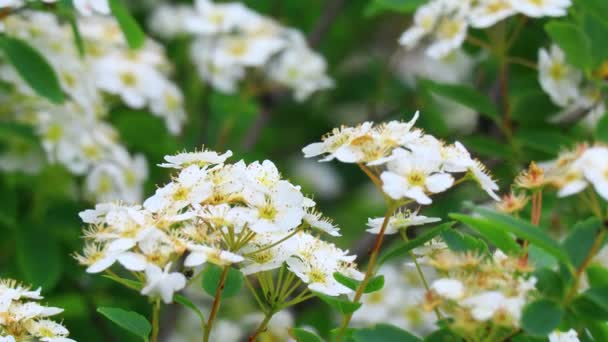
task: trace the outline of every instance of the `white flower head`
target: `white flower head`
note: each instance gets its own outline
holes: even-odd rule
[[[148,264],[145,271],[146,275],[146,283],[140,292],[144,295],[147,295],[153,297],[159,296],[166,303],[172,303],[174,293],[184,288],[186,284],[186,279],[183,274],[176,272],[170,272],[171,264],[169,263],[162,269],[156,265],[152,264]]]
[[[582,77],[582,72],[567,64],[564,52],[556,45],[552,45],[549,51],[542,49],[539,50],[539,81],[544,91],[550,96],[552,101],[556,104],[563,107],[576,100],[579,96],[579,87]]]
[[[447,299],[456,300],[460,299],[464,294],[464,286],[462,282],[456,279],[447,278],[443,278],[437,280],[432,283],[431,288],[433,290],[440,296]]]
[[[540,0],[542,1],[534,0],[511,0],[511,4],[516,11],[530,17],[541,17],[546,16],[557,17],[566,15],[568,7],[572,4],[571,0]]]
[[[391,216],[385,230],[385,234],[396,234],[402,229],[406,229],[411,226],[423,225],[429,223],[437,222],[441,220],[440,218],[427,217],[422,215],[418,215],[417,210],[416,212],[406,211],[401,211]],[[369,228],[367,231],[374,234],[378,234],[384,221],[384,217],[379,217],[377,218],[369,218],[367,224]]]

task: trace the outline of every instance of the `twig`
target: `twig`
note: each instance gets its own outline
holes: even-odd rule
[[[222,272],[216,293],[214,299],[207,323],[204,330],[204,334],[203,341],[208,342],[215,318],[218,312],[220,305],[221,301],[221,297],[225,284],[230,266],[224,266],[223,272]]]
[[[323,12],[323,15],[319,19],[316,24],[308,36],[308,42],[311,47],[315,47],[321,40],[326,33],[330,28],[335,20],[340,14],[345,4],[345,0],[335,0],[328,3]]]

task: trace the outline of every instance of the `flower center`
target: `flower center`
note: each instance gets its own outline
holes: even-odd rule
[[[409,174],[408,173],[407,179],[411,186],[422,186],[425,184],[425,180],[426,178],[425,174],[419,171],[414,171]]]

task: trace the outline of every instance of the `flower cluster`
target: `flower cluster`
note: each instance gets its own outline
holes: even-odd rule
[[[385,264],[377,272],[384,277],[385,285],[381,290],[362,296],[362,307],[354,313],[352,321],[355,326],[368,326],[376,323],[389,323],[415,334],[423,336],[434,330],[436,319],[433,313],[425,311],[422,307],[426,291],[413,265],[403,265]],[[427,282],[433,280],[432,268],[424,267]]]
[[[149,39],[143,48],[137,51],[129,50],[120,30],[113,18],[94,16],[81,18],[78,22],[84,45],[85,54],[81,56],[73,41],[73,36],[69,25],[61,23],[50,13],[25,11],[17,15],[11,15],[4,20],[6,33],[27,41],[44,55],[56,71],[63,89],[70,97],[62,104],[54,104],[38,96],[20,77],[12,66],[7,64],[0,66],[0,78],[12,85],[12,92],[3,93],[3,118],[34,126],[50,162],[63,164],[74,175],[86,175],[86,191],[89,197],[104,201],[119,199],[136,202],[141,199],[143,182],[147,177],[147,165],[143,156],[132,156],[119,142],[114,128],[103,120],[108,115],[113,99],[120,98],[128,107],[139,109],[149,106],[151,112],[165,120],[170,132],[177,134],[185,118],[180,90],[166,76],[169,65],[160,46]],[[13,149],[13,154],[18,154],[24,149]]]
[[[326,74],[326,63],[322,57],[310,49],[303,35],[297,30],[284,27],[270,18],[262,16],[239,3],[225,3],[215,4],[208,0],[196,0],[194,8],[186,6],[160,6],[150,21],[153,30],[168,38],[180,34],[188,34],[196,37],[191,47],[191,55],[201,77],[219,91],[233,94],[237,89],[238,83],[246,77],[248,68],[253,68],[274,84],[293,89],[296,100],[302,101],[316,91],[332,87],[333,82]]]
[[[410,122],[393,121],[377,125],[367,122],[355,127],[345,127],[337,128],[323,137],[323,141],[308,145],[303,150],[305,157],[325,155],[322,161],[338,160],[345,163],[356,163],[369,172],[380,170],[380,177],[377,181],[381,186],[384,193],[394,200],[411,199],[420,204],[426,205],[432,203],[430,196],[447,190],[456,183],[452,174],[466,173],[465,177],[473,178],[492,198],[499,200],[495,192],[498,188],[481,163],[472,157],[463,145],[458,142],[449,145],[413,127],[418,117],[418,112]]]
[[[95,13],[102,14],[110,14],[110,9],[108,0],[73,0],[72,2],[74,6],[78,11],[81,15],[89,16]],[[0,8],[10,7],[11,8],[17,8],[25,5],[26,1],[22,0],[0,0]],[[41,0],[45,3],[56,3],[58,0]]]
[[[542,163],[543,172],[540,184],[553,186],[558,189],[558,196],[565,197],[579,193],[591,185],[603,199],[608,200],[608,146],[599,144],[591,146],[583,144],[576,147],[574,150],[561,153],[556,160]]]
[[[67,338],[69,331],[61,324],[48,318],[54,316],[62,312],[63,309],[55,307],[47,307],[35,302],[43,298],[40,294],[42,289],[32,290],[28,287],[24,286],[13,280],[7,279],[0,279],[0,341],[5,342],[28,341],[61,342],[74,342],[74,340]]]
[[[553,121],[571,121],[583,117],[583,124],[589,127],[595,127],[597,123],[604,115],[606,111],[605,96],[595,82],[583,78],[583,72],[567,62],[564,52],[556,45],[552,45],[549,50],[542,48],[538,52],[539,80],[542,88],[549,96],[554,104],[562,108],[562,111],[552,118]]]
[[[434,267],[439,274],[439,278],[431,283],[431,290],[426,294],[425,305],[427,309],[438,309],[453,318],[452,328],[462,336],[486,336],[490,330],[497,334],[504,333],[509,334],[513,329],[518,327],[523,307],[531,298],[534,293],[536,279],[528,275],[533,271],[525,258],[509,257],[497,250],[492,256],[484,256],[468,253],[456,253],[447,249],[439,250],[435,249],[428,257],[426,263]],[[499,335],[495,335],[496,340],[500,340]],[[489,325],[495,329],[487,329]]]
[[[462,45],[466,38],[468,27],[477,28],[487,28],[506,18],[517,14],[521,14],[530,17],[563,16],[567,13],[567,9],[571,4],[571,0],[546,0],[542,1],[528,0],[432,0],[418,8],[414,16],[414,25],[404,32],[398,42],[407,48],[412,48],[420,44],[424,40],[428,41],[427,55],[437,59],[445,56]]]
[[[242,161],[232,164],[225,163],[231,152],[221,154],[205,150],[199,152],[183,153],[166,157],[162,167],[178,169],[178,173],[171,182],[157,189],[156,193],[144,201],[142,207],[108,203],[97,205],[95,209],[83,211],[80,215],[84,222],[92,225],[85,233],[86,244],[83,255],[76,256],[81,263],[88,266],[87,272],[96,273],[106,270],[116,262],[146,281],[141,294],[162,297],[165,302],[170,302],[174,292],[186,287],[186,278],[183,273],[189,269],[197,270],[206,262],[223,266],[240,264],[245,275],[279,268],[284,264],[311,289],[330,295],[352,292],[334,279],[333,274],[339,272],[354,278],[362,278],[353,262],[355,257],[314,235],[312,229],[339,236],[337,227],[314,210],[315,203],[301,193],[300,188],[283,179],[272,161],[255,162],[248,165]]]

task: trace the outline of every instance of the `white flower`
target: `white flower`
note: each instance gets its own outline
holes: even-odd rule
[[[426,4],[418,8],[414,16],[414,25],[403,33],[399,39],[399,43],[408,48],[412,48],[417,45],[421,38],[432,32],[441,14],[441,3],[438,1],[431,1]]]
[[[158,164],[158,166],[166,168],[174,168],[179,169],[193,165],[197,165],[200,167],[205,167],[209,165],[220,164],[224,163],[226,159],[232,156],[232,152],[229,150],[222,154],[209,150],[203,150],[199,152],[185,152],[174,155],[164,157],[166,163]]]
[[[253,231],[258,233],[282,231],[287,231],[296,227],[300,224],[305,213],[304,209],[305,199],[299,189],[288,182],[280,180],[269,193],[265,193],[249,192],[245,193],[245,197],[251,208],[247,211],[252,219],[249,228]]]
[[[468,17],[472,27],[479,28],[486,28],[492,26],[496,23],[516,13],[509,0],[479,0],[471,10]]]
[[[306,222],[311,228],[319,230],[324,232],[332,236],[341,236],[339,228],[335,225],[328,219],[322,217],[322,214],[313,210],[308,210],[305,214],[303,218],[304,222]]]
[[[187,18],[184,24],[187,30],[193,33],[204,35],[210,35],[229,32],[235,28],[239,27],[244,21],[249,21],[252,17],[252,12],[242,4],[237,2],[224,4],[215,4],[208,0],[195,0],[195,7],[197,11],[196,15]]]
[[[449,174],[441,172],[440,167],[440,161],[434,156],[423,153],[412,152],[401,148],[393,150],[394,159],[388,163],[387,170],[381,174],[381,179],[383,184],[382,190],[393,199],[410,198],[415,200],[421,204],[430,204],[432,201],[426,193],[437,193],[442,192],[451,187],[454,181],[453,177]]]
[[[316,91],[333,87],[334,81],[326,75],[326,63],[323,58],[305,46],[296,46],[287,49],[275,60],[268,65],[269,78],[294,89],[294,95],[297,101],[303,101]]]
[[[583,154],[577,163],[584,174],[586,179],[591,183],[600,196],[606,200],[608,200],[608,147],[598,146],[587,149]]]
[[[579,87],[582,77],[582,72],[578,70],[566,63],[564,52],[556,45],[552,45],[549,51],[542,49],[539,50],[539,81],[544,91],[550,96],[552,101],[556,104],[563,107],[576,100],[579,96]]]
[[[165,303],[172,303],[174,293],[184,288],[186,284],[186,279],[183,274],[176,272],[170,272],[171,262],[162,269],[156,265],[152,264],[148,265],[145,271],[146,275],[146,283],[140,292],[144,295],[147,295],[153,297],[160,296]]]
[[[189,254],[184,261],[184,266],[189,267],[193,267],[198,266],[208,261],[214,264],[222,266],[240,262],[244,260],[242,256],[223,250],[196,244],[188,244]]]
[[[243,66],[237,65],[231,65],[218,60],[215,53],[215,41],[206,37],[202,37],[195,40],[190,49],[192,59],[196,65],[200,77],[210,83],[215,88],[224,93],[232,93],[236,92],[238,82],[245,77],[245,70]]]
[[[579,340],[577,332],[573,329],[571,329],[565,332],[559,331],[557,330],[552,332],[548,337],[550,342],[579,342]]]
[[[429,57],[437,59],[444,57],[461,46],[465,39],[467,34],[468,24],[464,16],[460,15],[454,15],[449,17],[447,16],[443,17],[437,25],[434,35],[434,40],[428,48],[426,52]]]
[[[110,9],[109,5],[108,0],[73,0],[73,4],[76,9],[82,14],[86,16],[92,15],[93,13],[106,14],[104,15],[110,14]]]
[[[567,8],[572,5],[571,0],[540,0],[542,1],[534,0],[511,0],[511,4],[516,11],[530,17],[536,17],[551,16],[555,17],[559,16],[563,16],[567,14]]]
[[[147,199],[144,203],[145,208],[153,212],[158,212],[170,209],[175,210],[180,210],[189,205],[193,205],[202,202],[211,195],[212,187],[211,183],[207,180],[207,171],[198,167],[197,165],[191,165],[182,170],[177,178],[163,187],[158,189],[153,196]]]
[[[243,274],[247,275],[278,268],[290,257],[296,252],[299,241],[299,236],[304,233],[299,233],[294,237],[288,239],[278,244],[279,241],[284,240],[291,232],[275,232],[273,233],[266,233],[256,234],[250,243],[240,251],[247,256],[244,267],[240,269]],[[271,249],[267,247],[274,245]]]
[[[228,36],[220,38],[216,41],[215,50],[215,60],[219,63],[224,63],[228,65],[241,65],[249,67],[257,67],[261,66],[267,62],[271,55],[277,52],[283,47],[284,41],[279,39],[262,37],[258,38],[254,36]]]
[[[467,298],[460,303],[462,305],[471,309],[471,313],[474,319],[478,321],[486,321],[492,318],[496,312],[504,306],[506,298],[500,291],[488,291]]]
[[[433,290],[440,296],[447,299],[456,300],[460,299],[464,294],[464,286],[462,282],[456,279],[446,278],[436,280],[432,283],[431,288]]]
[[[161,86],[165,81],[156,69],[144,64],[133,61],[121,55],[111,55],[104,58],[97,63],[95,71],[97,84],[99,88],[112,94],[119,95],[125,103],[132,108],[143,108],[148,102],[150,98],[158,97],[162,88]]]
[[[400,211],[390,218],[385,230],[385,234],[396,234],[402,229],[406,229],[411,226],[423,225],[429,223],[437,222],[441,220],[440,218],[427,217],[422,215],[418,215],[417,212],[404,211]],[[374,234],[379,234],[384,219],[382,216],[377,218],[369,218],[367,224],[369,228],[367,231]]]

